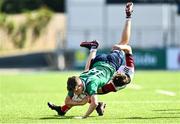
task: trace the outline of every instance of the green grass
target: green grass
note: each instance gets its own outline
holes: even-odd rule
[[[11,72],[7,73],[0,72],[0,123],[35,123],[33,124],[42,123],[48,123],[55,124],[53,123],[63,124],[111,124],[115,123],[138,124],[146,124],[150,123],[159,124],[168,124],[172,123],[176,124],[180,123],[180,72],[176,71],[172,72],[168,71],[137,71],[134,80],[132,84],[137,87],[128,87],[118,92],[99,96],[99,101],[104,101],[107,105],[104,116],[100,117],[94,111],[90,118],[81,120],[72,118],[75,116],[81,116],[87,111],[88,105],[73,108],[67,113],[65,117],[56,116],[56,113],[50,110],[47,106],[47,102],[51,101],[56,104],[63,104],[66,93],[66,80],[68,76],[74,75],[74,74],[78,76],[79,72],[31,72],[26,73],[24,72],[15,73]],[[174,93],[169,95],[158,93],[157,90],[161,90],[170,91]]]

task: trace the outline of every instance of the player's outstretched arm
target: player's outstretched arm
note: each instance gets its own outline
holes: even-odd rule
[[[129,42],[131,34],[131,15],[133,11],[133,3],[132,2],[128,2],[126,5],[125,11],[126,13],[126,20],[124,28],[122,34],[121,38],[119,42],[120,45],[127,45]]]
[[[83,117],[83,118],[87,118],[96,108],[98,106],[98,102],[97,98],[98,100],[97,95],[92,95],[90,99],[91,101],[91,102],[88,109],[86,113]]]

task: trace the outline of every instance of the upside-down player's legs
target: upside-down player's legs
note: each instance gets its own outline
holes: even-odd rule
[[[83,47],[84,47],[90,50],[90,54],[89,55],[85,66],[85,70],[83,71],[88,71],[89,70],[91,65],[91,61],[96,57],[96,52],[97,50],[96,49],[98,48],[99,44],[95,39],[94,41],[86,42],[88,41],[82,42],[81,42],[80,46]]]
[[[121,38],[118,44],[121,45],[125,45],[129,44],[131,32],[131,18],[130,20],[133,10],[133,3],[132,2],[128,2],[126,5],[125,11],[126,13],[126,20],[124,28],[122,34]]]

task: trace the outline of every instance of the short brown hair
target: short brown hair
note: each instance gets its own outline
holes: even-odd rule
[[[67,90],[69,91],[73,91],[77,85],[77,77],[75,76],[71,76],[73,77],[69,77],[67,81]]]
[[[129,75],[122,73],[117,73],[112,79],[113,82],[115,86],[122,86],[130,83],[130,79]]]

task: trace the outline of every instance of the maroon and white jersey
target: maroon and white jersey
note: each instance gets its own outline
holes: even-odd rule
[[[121,66],[118,70],[118,72],[123,73],[124,73],[130,76],[131,82],[133,80],[134,74],[134,60],[132,54],[126,54],[125,57],[126,55],[125,60],[126,58],[126,64]]]

